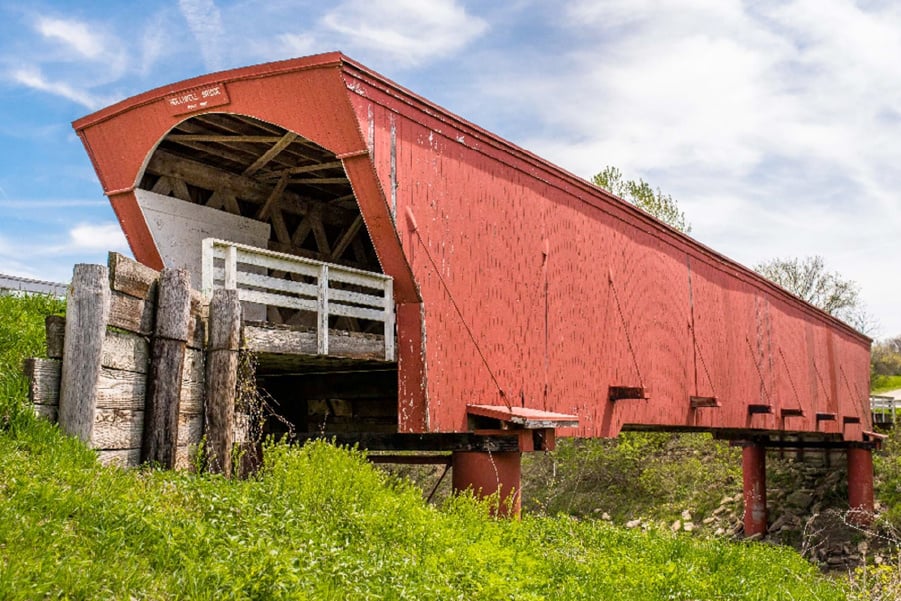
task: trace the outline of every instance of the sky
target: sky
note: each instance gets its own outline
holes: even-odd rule
[[[677,199],[697,240],[748,266],[773,258],[823,256],[828,267],[858,284],[877,338],[901,335],[901,279],[897,269],[901,253],[901,5],[895,1],[808,0],[763,1],[713,0],[509,0],[435,0],[231,1],[221,0],[0,2],[0,273],[67,282],[75,262],[105,263],[107,250],[129,251],[71,121],[124,98],[203,73],[285,58],[338,50],[449,110],[587,179],[607,165],[618,166],[628,179],[642,178]]]

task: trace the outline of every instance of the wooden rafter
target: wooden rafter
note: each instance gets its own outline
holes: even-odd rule
[[[336,177],[334,178],[301,178],[291,179],[290,183],[294,184],[317,185],[331,185],[336,184],[349,185],[349,180],[345,177]]]
[[[228,143],[278,143],[284,136],[243,135],[233,134],[171,134],[165,139],[175,142],[203,142]]]
[[[286,175],[294,175],[315,172],[329,169],[333,169],[342,167],[342,161],[330,161],[332,162],[319,163],[310,165],[298,166],[271,172],[264,175],[261,177],[272,178],[283,177]]]
[[[253,175],[272,160],[277,155],[294,141],[298,136],[292,132],[288,132],[276,143],[270,148],[243,172],[243,175],[248,176]]]
[[[209,165],[180,157],[159,149],[153,156],[147,169],[151,173],[159,175],[179,178],[196,187],[211,191],[227,189],[243,200],[257,204],[264,204],[272,192],[271,185],[246,177],[218,169]],[[320,207],[321,203],[301,196],[286,189],[279,204],[281,210],[304,216],[314,208]],[[330,205],[327,211],[323,211],[322,218],[328,223],[336,225],[345,225],[354,219],[356,211]]]

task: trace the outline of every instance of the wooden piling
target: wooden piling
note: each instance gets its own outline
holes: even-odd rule
[[[159,281],[156,320],[147,383],[141,454],[141,462],[152,462],[169,469],[174,468],[178,438],[179,410],[186,348],[189,331],[191,300],[190,275],[186,269],[163,269]]]
[[[234,441],[234,416],[237,376],[238,352],[240,343],[242,315],[237,290],[219,289],[213,293],[209,313],[209,336],[207,370],[207,397],[205,405],[205,426],[207,446],[207,467],[209,471],[230,476],[232,472],[232,448]]]
[[[98,265],[76,264],[74,270],[68,301],[60,389],[59,424],[62,431],[90,443],[92,435],[95,415],[94,405],[101,368],[101,355],[110,309],[110,293],[107,267]]]

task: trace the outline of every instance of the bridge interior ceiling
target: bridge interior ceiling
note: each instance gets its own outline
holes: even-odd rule
[[[268,249],[380,273],[379,262],[341,161],[332,152],[284,128],[243,115],[214,113],[193,117],[179,124],[164,137],[154,152],[141,178],[139,188],[271,224]],[[269,322],[302,325],[302,314],[284,309],[269,308]],[[350,330],[360,329],[352,324],[344,324]]]
[[[140,188],[271,224],[269,249],[373,271],[380,271],[379,264],[343,166],[333,153],[299,135],[272,124],[242,115],[215,113],[193,117],[179,124],[161,141],[150,160],[141,179]]]

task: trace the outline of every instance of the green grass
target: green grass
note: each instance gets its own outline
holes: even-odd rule
[[[871,388],[871,393],[878,394],[892,390],[901,389],[901,375],[877,375],[872,377]]]
[[[100,467],[92,451],[27,412],[18,368],[23,358],[40,350],[36,337],[45,314],[61,309],[32,299],[15,308],[0,296],[0,322],[5,333],[21,327],[20,342],[1,346],[6,418],[0,426],[0,599],[673,599],[843,599],[846,587],[822,577],[794,551],[786,548],[700,539],[663,531],[626,530],[596,521],[526,515],[520,522],[489,518],[487,506],[466,497],[451,498],[439,509],[423,503],[419,490],[370,466],[362,454],[316,442],[301,449],[276,444],[267,449],[265,469],[249,480],[229,481],[217,476]]]

